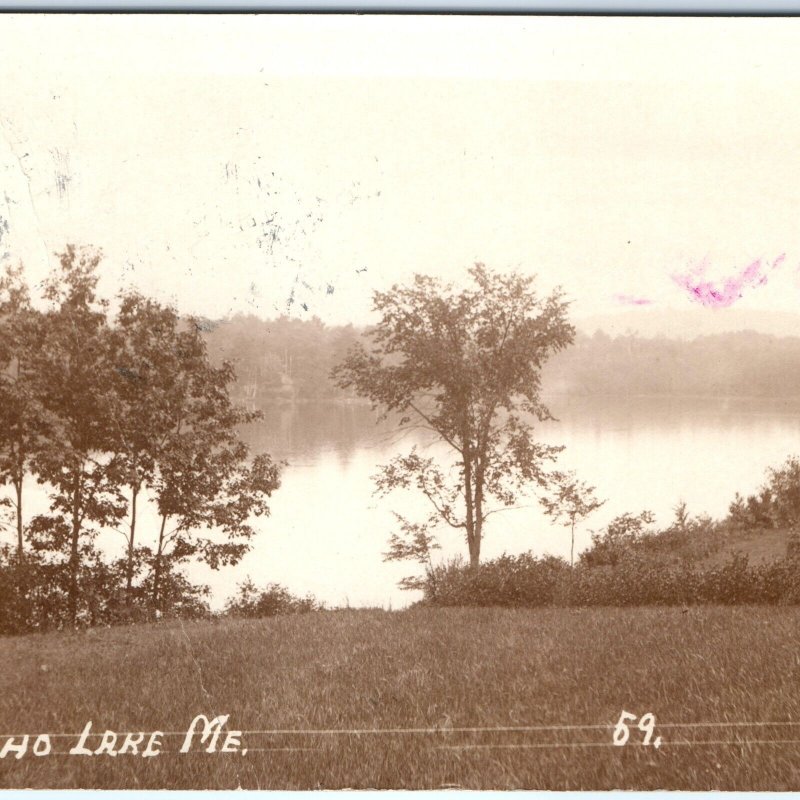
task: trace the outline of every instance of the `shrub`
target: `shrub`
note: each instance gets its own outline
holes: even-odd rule
[[[324,605],[309,594],[304,597],[295,596],[287,589],[279,584],[271,583],[260,591],[249,578],[238,586],[237,593],[226,602],[225,613],[230,616],[249,618],[258,618],[289,614],[307,613],[325,609]]]
[[[539,559],[527,552],[517,556],[503,555],[474,569],[467,566],[459,559],[433,569],[425,582],[423,603],[444,606],[473,605],[517,606],[538,606],[552,604],[564,585],[564,578],[569,572],[569,567],[565,561],[551,557]]]
[[[703,570],[688,562],[657,562],[640,554],[628,554],[611,564],[591,566],[584,563],[571,570],[563,560],[553,558],[537,559],[528,552],[519,556],[503,556],[473,569],[458,562],[452,562],[437,569],[436,586],[426,585],[423,604],[442,606],[502,606],[533,607],[558,605],[577,606],[622,606],[720,604],[800,604],[800,556],[790,556],[767,565],[750,565],[745,556],[734,554],[726,563]]]
[[[69,576],[66,564],[30,548],[21,563],[12,547],[3,544],[0,549],[0,635],[5,635],[64,628],[73,624],[68,611],[68,596]],[[145,583],[135,594],[131,603],[125,602],[125,563],[121,560],[107,562],[95,551],[88,549],[84,553],[79,572],[80,591],[76,626],[87,627],[128,623],[150,620],[154,615]],[[177,571],[169,571],[163,579],[164,616],[187,619],[208,618],[211,612],[205,598],[210,594],[207,586],[193,584]]]
[[[767,469],[767,480],[755,495],[748,496],[746,500],[737,493],[729,508],[729,521],[745,529],[782,527],[793,529],[800,527],[800,458],[791,455],[780,467]]]
[[[631,552],[650,534],[647,527],[653,523],[654,517],[651,511],[644,511],[637,515],[626,513],[619,516],[612,520],[604,531],[593,533],[591,547],[582,553],[579,563],[590,566],[614,565]]]

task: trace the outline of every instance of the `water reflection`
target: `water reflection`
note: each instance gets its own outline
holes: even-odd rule
[[[423,502],[413,494],[378,501],[373,495],[370,477],[381,462],[429,439],[416,432],[399,441],[391,423],[375,424],[375,414],[364,405],[310,404],[267,407],[264,420],[245,433],[254,449],[288,461],[282,487],[273,500],[273,511],[254,550],[237,570],[237,577],[248,573],[257,580],[278,580],[298,591],[311,590],[332,603],[400,605],[411,599],[393,586],[396,581],[410,567],[382,562],[382,553],[394,522],[391,509],[417,517],[428,512]],[[609,501],[576,536],[576,547],[587,546],[591,531],[624,511],[654,510],[660,522],[667,523],[678,500],[686,501],[691,512],[724,516],[735,491],[747,492],[756,489],[766,467],[799,450],[800,402],[731,399],[619,398],[583,399],[552,397],[549,405],[557,421],[540,424],[541,439],[566,446],[560,462],[597,487],[598,495]],[[492,516],[483,550],[486,556],[528,550],[566,555],[570,544],[562,529],[552,527],[533,499],[522,509]],[[444,554],[462,552],[463,544],[452,531],[443,531]],[[223,595],[231,588],[232,573],[208,576]]]
[[[414,599],[394,584],[414,566],[383,563],[382,556],[394,524],[393,509],[417,519],[429,513],[425,501],[412,493],[379,500],[374,497],[371,478],[380,464],[415,444],[430,445],[430,436],[418,431],[399,437],[392,422],[376,423],[376,414],[360,403],[277,404],[264,408],[265,419],[242,432],[254,450],[288,462],[280,489],[271,500],[271,516],[257,521],[259,532],[252,550],[239,566],[214,572],[204,567],[191,567],[192,577],[211,584],[218,607],[247,574],[259,583],[277,581],[302,594],[309,590],[330,604],[400,606]],[[599,398],[585,399],[553,397],[548,404],[557,420],[539,425],[540,438],[549,443],[566,445],[559,462],[596,487],[598,496],[609,501],[576,535],[576,550],[589,544],[590,532],[620,513],[651,509],[660,523],[668,523],[677,502],[684,499],[690,512],[724,516],[735,492],[753,492],[767,468],[800,451],[800,402],[732,399]],[[487,524],[484,557],[525,550],[569,556],[569,538],[563,529],[551,526],[533,498],[521,509],[493,515]],[[442,535],[445,556],[466,551],[456,532],[447,528]],[[31,485],[29,513],[44,511],[47,502],[42,488]],[[141,509],[141,537],[158,529],[153,511]],[[121,537],[108,534],[108,548],[120,549]]]

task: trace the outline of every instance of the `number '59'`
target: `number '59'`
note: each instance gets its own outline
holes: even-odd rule
[[[613,732],[613,746],[623,746],[628,743],[630,736],[630,727],[627,723],[632,723],[637,720],[637,716],[629,712],[623,710]],[[654,741],[652,738],[655,730],[656,721],[654,714],[648,712],[639,718],[636,727],[645,734],[641,744],[645,746],[650,746],[652,741],[652,746],[658,748],[661,743],[661,737],[657,736]]]

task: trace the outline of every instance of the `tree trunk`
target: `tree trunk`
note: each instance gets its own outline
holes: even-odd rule
[[[136,526],[137,502],[139,487],[135,486],[132,491],[131,512],[130,531],[128,544],[128,548],[126,570],[126,606],[129,608],[132,604],[132,589],[134,566],[135,530]]]
[[[16,495],[16,517],[17,539],[17,550],[18,560],[21,564],[24,560],[23,518],[22,511],[22,480],[15,480],[14,484]]]
[[[465,452],[464,457],[464,491],[466,511],[466,518],[465,522],[466,526],[468,547],[470,559],[470,567],[474,569],[479,565],[480,557],[480,530],[476,528],[476,524],[472,480],[472,467],[471,458],[469,454]]]
[[[574,522],[571,526],[571,553],[570,564],[571,568],[574,567],[574,545],[575,541],[574,530]]]
[[[475,471],[474,508],[473,538],[474,542],[475,562],[473,566],[477,567],[479,565],[482,540],[483,510],[483,499],[484,469],[479,460]]]
[[[74,627],[77,622],[78,590],[79,556],[80,519],[81,484],[80,476],[77,476],[73,489],[71,546],[69,564],[69,578],[68,611],[70,621]]]
[[[470,567],[475,570],[480,565],[480,540],[476,535],[474,531],[474,524],[473,527],[473,533],[469,543]]]
[[[159,595],[160,589],[160,583],[162,568],[162,552],[167,515],[162,515],[161,527],[160,528],[158,544],[153,570],[153,581],[152,602],[154,610],[160,610],[159,605],[160,599]]]

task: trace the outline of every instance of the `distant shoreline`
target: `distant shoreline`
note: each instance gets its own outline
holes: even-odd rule
[[[583,393],[573,392],[543,391],[541,397],[545,400],[556,398],[588,400],[593,399],[618,400],[709,400],[763,402],[781,402],[790,401],[800,403],[800,395],[750,395],[728,394],[691,394],[687,393],[675,394],[656,393],[650,394]],[[329,404],[348,406],[370,407],[370,401],[360,398],[329,397],[325,398],[288,398],[279,396],[262,400],[261,405],[296,405]],[[256,408],[260,404],[253,404]]]

